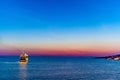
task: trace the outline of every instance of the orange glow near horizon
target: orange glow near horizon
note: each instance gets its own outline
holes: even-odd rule
[[[18,48],[21,50],[23,50],[29,53],[29,55],[51,55],[66,56],[102,56],[111,55],[118,54],[119,50],[120,52],[119,46],[111,45],[108,44],[104,46],[101,44],[96,44],[98,45],[93,44],[89,44],[87,43],[86,45],[84,44],[85,45],[81,44],[52,44],[54,45],[48,44],[50,45],[46,44],[42,44],[38,45],[34,44],[33,46],[33,44],[29,45],[31,44],[22,45],[11,47],[10,46],[6,47],[0,47],[0,55],[18,55],[21,53],[15,49]]]

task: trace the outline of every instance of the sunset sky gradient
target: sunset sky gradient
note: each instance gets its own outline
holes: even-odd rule
[[[120,50],[120,1],[118,0],[0,0],[0,45],[1,43],[0,50],[0,55],[17,55],[21,53],[17,51],[17,49],[24,50],[30,54],[28,55],[62,55],[83,56],[103,56],[108,55],[119,54]]]

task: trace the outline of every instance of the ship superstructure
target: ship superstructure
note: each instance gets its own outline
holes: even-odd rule
[[[24,52],[20,55],[20,63],[23,62],[28,62],[28,54]]]

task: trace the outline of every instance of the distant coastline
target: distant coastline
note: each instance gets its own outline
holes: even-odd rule
[[[100,58],[108,60],[120,60],[120,54],[116,55],[108,56],[102,57],[98,57],[96,58]]]

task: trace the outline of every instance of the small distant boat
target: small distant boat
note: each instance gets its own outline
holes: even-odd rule
[[[28,61],[28,54],[24,52],[20,55],[20,62],[19,60],[20,64],[26,64]]]

